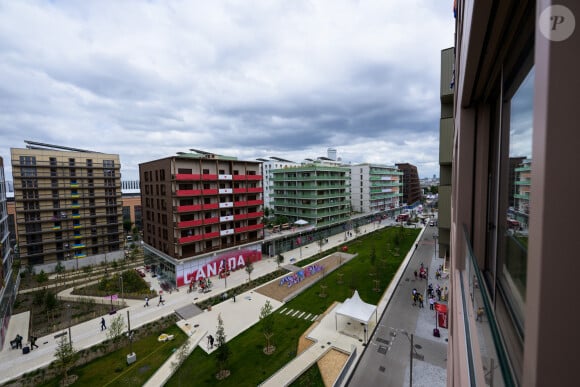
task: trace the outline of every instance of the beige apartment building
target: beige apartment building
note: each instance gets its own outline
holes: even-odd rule
[[[108,154],[29,141],[25,141],[27,148],[11,148],[11,152],[19,254],[24,264],[50,271],[59,262],[69,268],[98,263],[104,259],[114,260],[122,257],[123,242],[122,209],[120,182],[120,163],[118,155]]]
[[[578,206],[571,200],[564,200],[565,194],[578,192],[580,183],[575,171],[580,162],[580,135],[578,131],[580,91],[580,3],[576,0],[527,0],[475,1],[457,0],[455,48],[442,51],[442,91],[440,221],[440,243],[445,243],[450,262],[449,341],[447,384],[451,386],[569,386],[578,384],[576,365],[577,349],[580,344],[580,314],[577,308],[576,274],[580,249]],[[513,221],[517,214],[524,215],[527,223],[523,228]]]

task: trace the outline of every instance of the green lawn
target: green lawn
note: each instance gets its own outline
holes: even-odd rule
[[[320,370],[317,364],[314,364],[297,379],[292,383],[291,382],[290,387],[325,387],[324,382],[321,375]]]
[[[324,312],[334,301],[342,301],[352,295],[352,289],[357,289],[362,299],[366,302],[376,304],[399,266],[406,252],[411,248],[418,233],[419,229],[409,229],[389,228],[366,235],[348,243],[348,251],[360,255],[332,273],[284,306],[316,314]],[[294,357],[299,337],[307,330],[311,323],[301,319],[289,318],[275,313],[275,335],[272,340],[277,349],[275,353],[269,356],[263,354],[262,349],[266,344],[259,323],[239,335],[228,343],[232,352],[228,368],[231,372],[230,377],[219,382],[214,376],[217,370],[215,353],[208,355],[197,347],[167,384],[169,386],[205,385],[236,386],[255,386],[262,382]],[[327,296],[323,298],[319,296],[321,284],[325,284]],[[339,273],[343,273],[343,284],[338,283]],[[379,291],[374,291],[376,278],[379,282]],[[372,257],[373,246],[375,252],[374,265]],[[373,277],[368,273],[377,273]]]
[[[133,350],[137,356],[137,362],[127,366],[126,356],[129,352],[129,345],[127,344],[116,351],[95,360],[85,365],[70,370],[68,375],[78,375],[78,380],[73,384],[81,386],[142,386],[182,343],[186,340],[187,336],[174,324],[161,332],[156,332],[134,343]],[[163,343],[159,343],[157,339],[160,333],[174,334],[175,340]],[[60,377],[42,384],[42,386],[56,387],[60,385]]]

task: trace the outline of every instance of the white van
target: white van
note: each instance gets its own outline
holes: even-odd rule
[[[131,242],[132,240],[132,236],[128,235],[127,237],[126,235],[126,240],[127,242]]]

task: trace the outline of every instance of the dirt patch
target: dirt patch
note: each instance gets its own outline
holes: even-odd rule
[[[334,254],[324,258],[316,262],[316,264],[322,266],[324,269],[316,274],[306,277],[301,281],[294,284],[290,287],[286,285],[280,285],[280,281],[273,281],[256,289],[255,291],[266,296],[282,302],[291,295],[299,293],[313,283],[321,279],[325,275],[338,267],[342,264],[346,263],[349,259],[342,255],[342,257]]]
[[[332,386],[338,377],[348,359],[349,355],[335,349],[331,349],[317,362],[322,378],[324,382],[325,386]]]

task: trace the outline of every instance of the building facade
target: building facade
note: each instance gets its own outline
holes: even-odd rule
[[[414,165],[407,163],[400,163],[396,165],[403,174],[402,178],[403,182],[403,193],[402,200],[406,205],[411,206],[418,204],[421,200],[422,196],[422,192],[419,178],[417,169]]]
[[[358,164],[350,167],[350,174],[351,182],[350,186],[352,210],[355,212],[367,213],[378,212],[384,212],[391,217],[400,207],[402,196],[402,177],[403,173],[396,167],[377,164]]]
[[[273,175],[272,171],[276,169],[280,169],[290,167],[294,167],[300,165],[292,161],[287,160],[277,157],[270,157],[269,159],[261,158],[257,160],[262,163],[263,187],[264,203],[264,207],[273,210],[274,205],[274,201],[272,196],[273,188]]]
[[[272,171],[274,176],[273,182],[274,211],[276,216],[287,216],[290,223],[300,220],[305,220],[311,225],[318,227],[329,225],[346,221],[350,217],[351,210],[349,189],[350,185],[350,168],[323,165],[312,163],[297,167],[281,169]]]
[[[580,343],[580,317],[573,305],[577,289],[574,275],[580,243],[578,236],[578,207],[562,199],[562,192],[578,192],[580,182],[561,168],[580,166],[580,154],[577,150],[580,91],[580,30],[578,26],[580,2],[573,0],[516,1],[512,0],[482,2],[457,0],[456,40],[455,45],[454,130],[452,134],[453,164],[451,191],[449,336],[447,385],[452,386],[555,386],[574,385],[578,378],[574,363]],[[527,205],[528,227],[520,231],[509,226],[510,210],[524,210]],[[517,195],[510,184],[510,158],[525,157],[526,162],[516,169]]]
[[[9,320],[12,313],[12,308],[17,293],[19,276],[12,271],[13,257],[13,246],[11,243],[8,221],[9,216],[7,206],[6,188],[4,170],[3,158],[0,157],[0,256],[2,260],[2,264],[0,267],[0,349],[2,349],[5,342]]]
[[[145,263],[151,265],[158,276],[169,286],[181,286],[215,274],[222,270],[234,270],[244,267],[246,261],[261,260],[261,243],[263,239],[263,194],[260,162],[238,160],[233,157],[222,156],[202,151],[192,150],[192,152],[140,164],[141,198]]]
[[[31,265],[49,271],[59,262],[68,268],[97,263],[108,255],[109,261],[123,257],[121,251],[123,238],[119,156],[47,144],[26,141],[27,149],[12,148],[11,152],[17,221],[19,254],[24,265]]]

